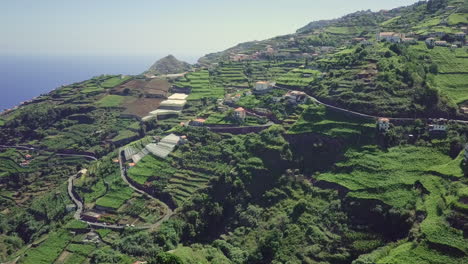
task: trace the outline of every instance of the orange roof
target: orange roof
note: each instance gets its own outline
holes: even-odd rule
[[[129,166],[132,167],[136,166],[136,163],[129,163]]]
[[[268,82],[266,81],[258,81],[257,84],[268,84]]]
[[[391,121],[387,118],[379,118],[379,121],[382,122],[389,122]]]
[[[113,162],[118,163],[119,161],[119,159],[113,159]]]
[[[198,118],[199,119],[195,119],[194,121],[202,123],[206,122],[206,119]]]
[[[241,107],[238,108],[233,111],[239,112],[241,112],[245,111],[245,109]]]
[[[25,157],[27,158],[31,158],[33,156],[29,154],[26,154]]]

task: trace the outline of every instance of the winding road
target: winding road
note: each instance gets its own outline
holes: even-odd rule
[[[76,206],[76,210],[74,214],[74,219],[87,223],[91,227],[98,228],[102,228],[115,229],[113,230],[128,228],[128,225],[120,225],[101,223],[91,222],[81,219],[81,215],[83,211],[84,206],[81,200],[73,190],[73,186],[76,179],[80,174],[80,172],[69,177],[67,181],[68,183],[67,188],[68,194],[70,198]],[[174,213],[167,205],[158,199],[132,185],[127,179],[126,170],[122,162],[122,157],[120,156],[121,150],[119,153],[119,162],[120,166],[121,176],[123,180],[130,188],[139,193],[147,196],[151,199],[155,200],[162,204],[165,210],[164,216],[154,224],[146,225],[133,226],[132,228],[137,229],[145,229],[156,230],[161,224],[169,219]],[[31,146],[9,145],[0,145],[0,148],[11,148],[23,150],[33,150],[46,151],[40,148]],[[55,152],[53,153],[60,156],[81,157],[97,161],[98,159],[94,156],[83,154],[73,154],[61,152]]]
[[[376,120],[382,117],[383,116],[376,116],[362,113],[350,110],[335,106],[322,102],[316,98],[306,93],[307,97],[313,101],[328,108],[332,109],[346,113],[361,117],[370,119],[374,119]],[[392,117],[388,117],[389,120],[402,121],[414,121],[420,119],[428,119],[426,118],[412,118]],[[468,120],[458,120],[451,119],[448,121],[456,122],[454,123],[468,124]],[[275,88],[287,91],[294,91],[289,89],[277,86],[272,86]]]
[[[160,220],[153,224],[148,226],[148,228],[152,231],[156,230],[162,223],[166,221],[173,215],[174,215],[174,212],[168,205],[161,201],[157,198],[138,188],[131,183],[128,179],[127,170],[125,166],[122,161],[124,158],[122,154],[124,150],[120,149],[119,150],[119,161],[121,176],[122,180],[132,189],[136,192],[146,196],[153,200],[154,200],[163,205],[165,212],[165,214]]]

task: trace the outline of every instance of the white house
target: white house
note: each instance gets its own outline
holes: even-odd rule
[[[445,47],[448,46],[448,42],[446,41],[435,41],[435,46],[441,46]]]
[[[456,34],[455,32],[455,37],[459,39],[464,39],[466,37],[466,33],[462,32],[457,32]]]
[[[298,91],[288,91],[284,96],[285,99],[288,100],[289,103],[294,104],[302,104],[306,102],[307,100],[307,96],[304,92]]]
[[[378,33],[376,38],[377,38],[378,41],[382,41],[385,40],[389,42],[396,43],[400,43],[403,36],[402,34],[393,32],[381,32],[379,33]]]
[[[379,118],[377,122],[378,130],[381,131],[388,131],[390,127],[390,120],[387,118]]]
[[[429,132],[438,133],[442,132],[446,132],[447,130],[447,120],[442,118],[436,120],[431,124],[427,127],[429,127]]]
[[[436,39],[434,38],[427,38],[425,41],[425,43],[429,46],[435,46]]]
[[[255,92],[257,93],[261,93],[268,92],[272,87],[271,83],[266,81],[258,81],[260,82],[256,82],[254,89]]]

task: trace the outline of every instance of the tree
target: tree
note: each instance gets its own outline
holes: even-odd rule
[[[157,255],[155,259],[149,261],[149,264],[182,264],[184,263],[181,258],[175,255],[169,253],[163,252]]]

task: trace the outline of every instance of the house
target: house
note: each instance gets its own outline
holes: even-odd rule
[[[244,108],[240,107],[236,109],[235,109],[233,114],[235,118],[241,121],[245,120],[246,116],[246,110]]]
[[[291,104],[302,104],[306,102],[308,98],[306,94],[304,92],[298,91],[288,91],[284,96],[285,99]]]
[[[381,131],[388,131],[390,127],[390,120],[387,118],[379,118],[377,122],[378,130]]]
[[[444,37],[448,34],[446,32],[438,31],[440,32],[435,32],[434,35],[440,38]]]
[[[129,167],[131,168],[136,166],[136,163],[129,163]]]
[[[448,46],[448,42],[446,41],[435,41],[435,46],[440,46],[444,47]]]
[[[94,222],[98,222],[100,219],[102,215],[98,213],[90,211],[90,212],[83,213],[81,216],[82,219],[86,221]]]
[[[255,83],[254,92],[257,93],[265,93],[269,91],[272,87],[271,83],[266,81],[259,81]]]
[[[237,54],[230,56],[230,60],[233,61],[242,61],[250,59],[250,56],[245,54]]]
[[[67,212],[71,212],[76,210],[76,205],[74,204],[70,204],[66,205],[66,210]]]
[[[440,118],[433,121],[432,122],[428,127],[430,133],[445,133],[447,130],[447,120],[445,119]]]
[[[186,100],[188,96],[188,94],[182,93],[176,93],[172,94],[172,95],[168,97],[168,100]]]
[[[25,155],[26,160],[28,160],[32,159],[32,155],[28,154]]]
[[[181,100],[177,99],[179,100],[166,100],[162,102],[161,103],[159,109],[166,110],[174,110],[179,111],[183,109],[187,101],[185,100]]]
[[[405,43],[410,44],[414,44],[416,43],[416,39],[415,38],[411,38],[405,37],[407,38],[402,38],[402,42]]]
[[[352,41],[353,44],[361,43],[363,41],[367,39],[364,38],[353,38]]]
[[[468,33],[468,27],[461,27],[460,30],[465,33]]]
[[[393,43],[400,43],[402,38],[402,34],[393,32],[381,32],[377,34],[377,40],[380,41],[386,40],[387,41]]]
[[[196,119],[195,119],[191,121],[190,121],[189,125],[192,126],[204,126],[204,125],[206,121],[206,119],[198,118]]]
[[[457,32],[456,34],[455,32],[455,37],[458,39],[462,39],[462,40],[466,38],[466,33],[464,32]]]
[[[431,47],[435,46],[436,39],[434,38],[427,38],[425,41],[426,45],[431,46]]]

